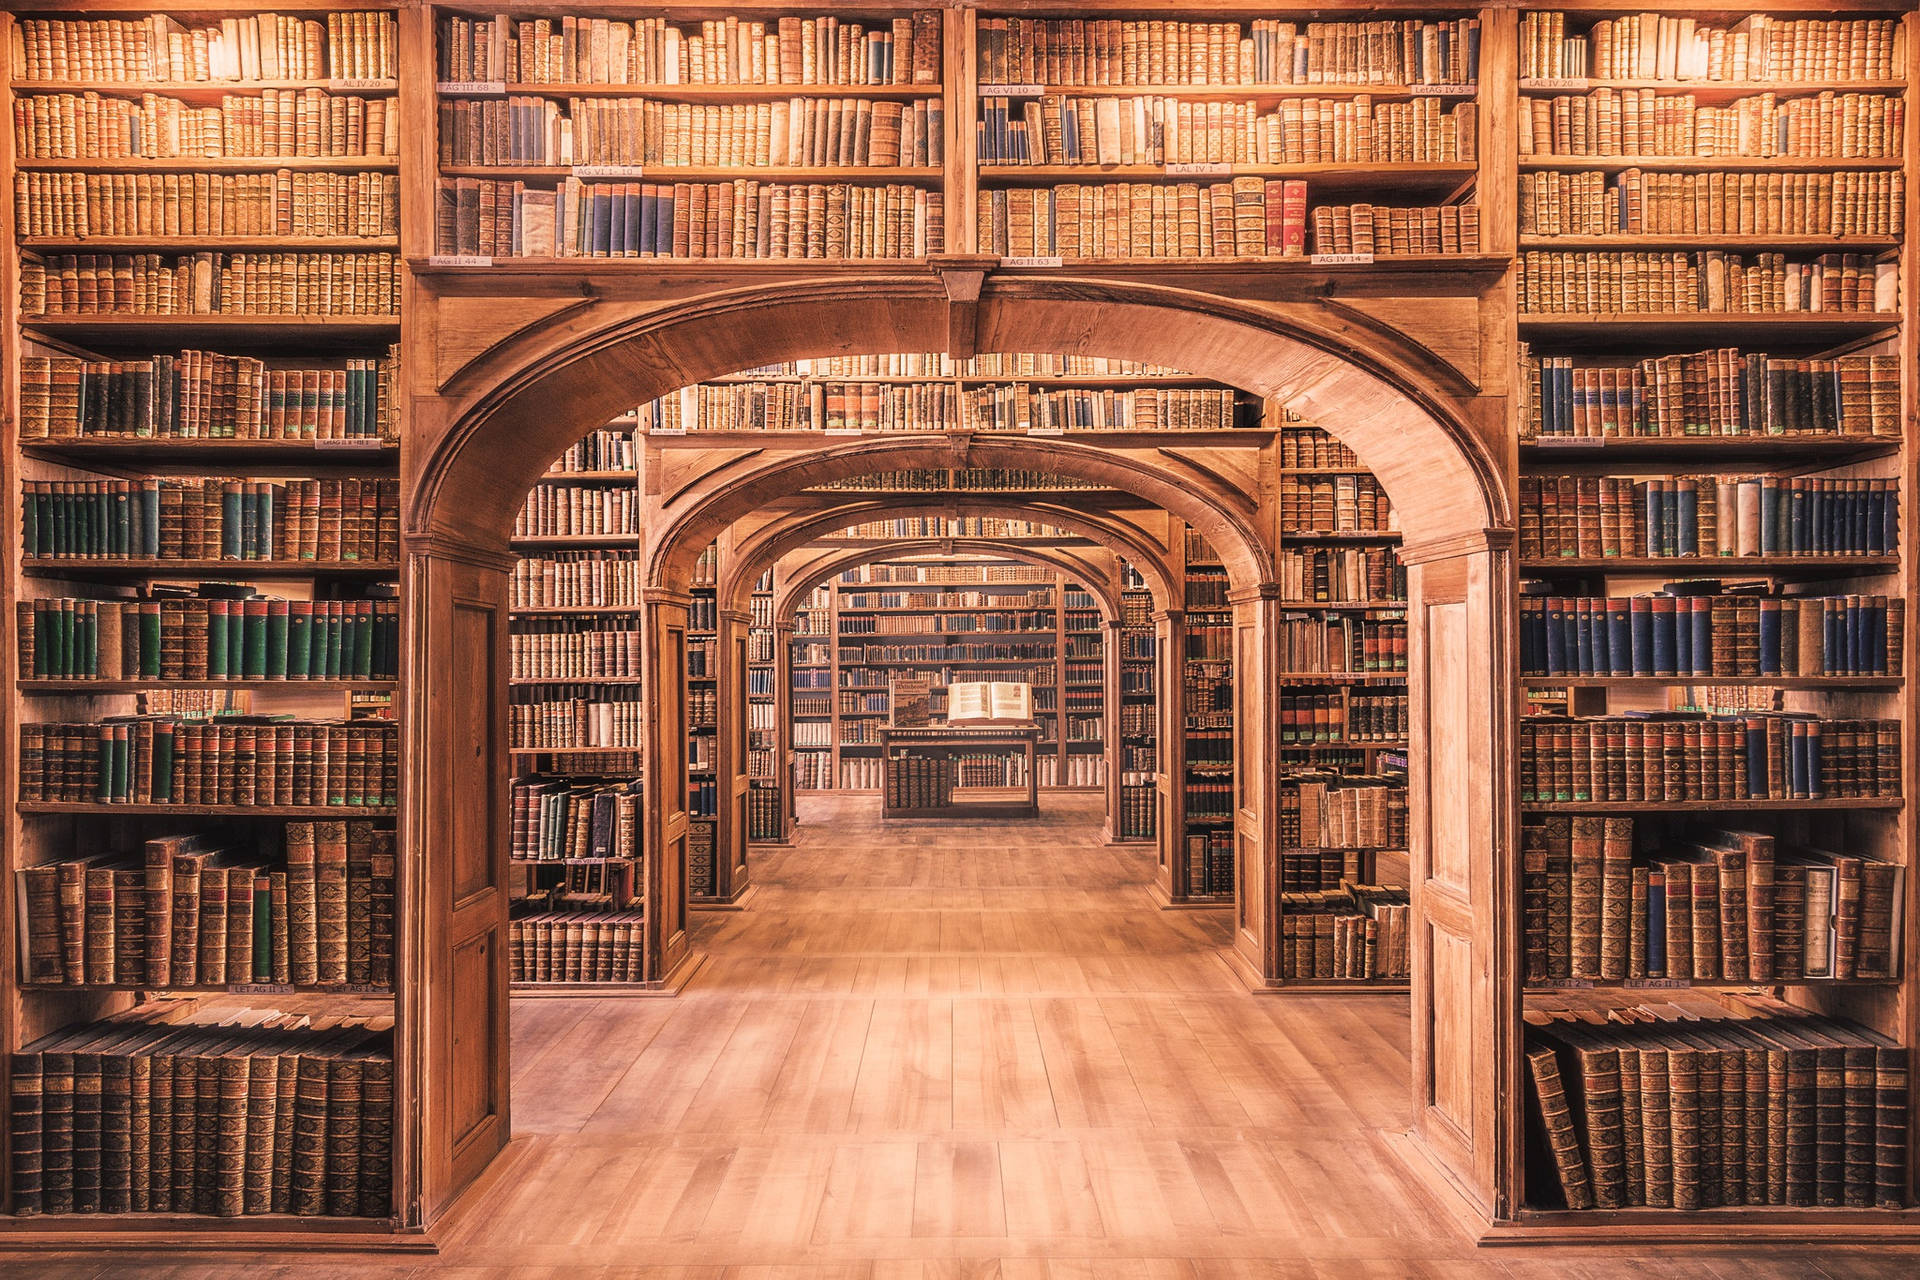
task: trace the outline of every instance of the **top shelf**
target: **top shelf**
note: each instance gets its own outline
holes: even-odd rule
[[[772,84],[536,83],[492,81],[441,81],[435,82],[436,93],[447,98],[489,98],[507,96],[607,98],[645,97],[694,102],[734,102],[742,100],[786,100],[798,97],[824,97],[876,100],[896,100],[943,96],[942,84]]]
[[[339,79],[257,80],[167,82],[161,81],[127,81],[15,80],[12,85],[13,94],[79,94],[92,93],[105,97],[139,98],[149,94],[165,96],[193,102],[213,102],[229,95],[252,95],[271,90],[296,91],[319,90],[338,94],[391,95],[397,93],[397,81],[392,79]]]
[[[1116,84],[1094,85],[1009,84],[981,83],[976,87],[980,97],[1024,99],[1052,95],[1079,97],[1154,97],[1184,99],[1282,99],[1367,96],[1378,100],[1436,96],[1469,101],[1478,96],[1477,84],[1253,83],[1215,84]]]
[[[1716,101],[1768,93],[1783,97],[1813,95],[1828,91],[1848,93],[1903,93],[1906,87],[1905,80],[1881,80],[1877,79],[1812,81],[1736,82],[1645,79],[1608,79],[1585,77],[1521,78],[1518,84],[1520,94],[1553,96],[1604,89],[1623,91],[1653,90],[1658,93],[1675,95],[1690,94],[1699,100]]]

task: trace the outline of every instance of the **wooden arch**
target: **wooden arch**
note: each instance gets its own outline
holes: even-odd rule
[[[1095,599],[1104,619],[1117,619],[1121,603],[1108,583],[1102,579],[1103,570],[1064,549],[1025,547],[1013,541],[984,538],[924,538],[882,547],[834,548],[804,563],[794,571],[786,588],[776,594],[773,617],[775,627],[785,626],[813,589],[844,569],[870,562],[927,555],[981,555],[1013,560],[1037,567],[1053,569],[1080,583]]]
[[[858,498],[831,504],[832,494],[817,495],[829,502],[820,510],[795,512],[754,530],[734,548],[734,564],[716,592],[721,610],[745,610],[752,584],[780,558],[818,538],[872,520],[911,514],[937,514],[953,518],[996,517],[1031,520],[1083,537],[1138,565],[1148,580],[1157,608],[1167,608],[1176,595],[1164,563],[1166,548],[1154,545],[1145,532],[1120,521],[1026,499],[1014,501],[986,494],[906,493]],[[998,545],[1014,545],[1007,539],[997,539]]]
[[[1484,442],[1461,406],[1476,390],[1451,364],[1353,310],[1306,303],[1255,303],[1126,281],[987,277],[974,270],[947,268],[918,279],[899,276],[788,283],[773,289],[735,289],[664,307],[597,299],[574,305],[481,352],[441,380],[437,418],[447,425],[421,450],[406,517],[410,533],[489,550],[503,542],[522,497],[552,456],[626,409],[696,382],[773,361],[828,355],[931,351],[1051,351],[1132,359],[1175,367],[1270,397],[1330,431],[1358,452],[1396,499],[1409,543],[1446,543],[1509,524],[1510,503],[1495,447]],[[1168,509],[1187,515],[1217,544],[1232,538],[1174,485],[1162,487]],[[1022,465],[1046,464],[1043,441],[1015,441]]]

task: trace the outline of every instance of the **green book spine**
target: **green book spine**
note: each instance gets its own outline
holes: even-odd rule
[[[250,600],[245,603],[244,612],[245,641],[243,674],[250,678],[263,677],[267,672],[268,642],[268,602],[261,600]]]
[[[75,664],[68,670],[85,675],[98,675],[100,670],[99,661],[99,629],[97,605],[91,602],[78,619],[79,624],[78,635],[79,642]]]
[[[246,505],[240,482],[230,482],[221,489],[221,545],[223,558],[232,559],[242,558],[245,553],[244,533],[246,510]]]
[[[354,633],[354,652],[353,675],[362,678],[371,678],[373,674],[374,621],[370,607],[364,604],[355,608],[353,623]]]
[[[170,803],[173,798],[172,782],[176,743],[172,725],[156,724],[153,740],[153,793],[152,798],[155,803]]]
[[[291,604],[288,627],[288,641],[287,674],[293,678],[305,678],[309,676],[312,650],[313,602],[297,601]]]
[[[332,609],[330,613],[327,630],[327,644],[324,669],[327,678],[338,678],[343,671],[342,656],[345,639],[345,620],[339,609]]]
[[[277,600],[270,602],[266,622],[266,675],[277,678],[284,678],[288,673],[290,602]]]
[[[139,667],[143,678],[158,678],[161,670],[161,639],[162,629],[160,608],[158,602],[141,602],[138,607],[138,632],[140,651]]]
[[[158,483],[154,482],[145,487],[140,494],[140,512],[141,544],[144,555],[158,556],[160,538],[159,527],[160,489]]]
[[[207,641],[207,673],[210,678],[227,678],[231,673],[229,650],[229,623],[227,614],[231,602],[215,601],[205,615],[208,630]]]

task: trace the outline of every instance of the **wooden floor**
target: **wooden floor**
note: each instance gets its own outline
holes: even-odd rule
[[[1916,1256],[1717,1250],[1648,1258],[1641,1250],[1477,1250],[1392,1151],[1390,1136],[1406,1126],[1408,1031],[1404,996],[1250,997],[1219,959],[1225,913],[1161,912],[1148,898],[1149,857],[1100,844],[1090,800],[1052,801],[1043,821],[978,829],[877,822],[874,801],[815,801],[798,847],[759,857],[749,910],[700,916],[699,941],[712,959],[680,1000],[523,999],[514,1005],[514,1144],[441,1230],[438,1258],[86,1260],[0,1267],[0,1275],[92,1277],[372,1277],[376,1280],[722,1280],[933,1280],[1490,1277],[1571,1280],[1605,1277],[1913,1277]]]

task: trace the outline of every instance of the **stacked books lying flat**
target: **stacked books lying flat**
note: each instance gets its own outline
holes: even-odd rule
[[[1406,889],[1345,882],[1332,890],[1281,893],[1281,977],[1289,979],[1405,980],[1409,975],[1408,925],[1410,910]]]
[[[1656,479],[1604,476],[1522,476],[1520,482],[1520,553],[1523,558],[1820,555],[1824,556],[1889,555],[1898,552],[1898,482],[1893,479],[1832,479],[1795,476],[1717,474]]]
[[[1555,816],[1522,827],[1526,968],[1528,982],[1646,980],[1755,982],[1896,977],[1900,967],[1899,929],[1902,867],[1781,839],[1771,831],[1617,818]]]
[[[527,778],[514,781],[510,795],[510,856],[517,860],[555,861],[638,857],[640,848],[639,819],[640,784],[637,780],[587,782],[564,778]]]
[[[393,98],[330,93],[318,88],[292,89],[267,88],[223,96],[218,106],[201,107],[159,94],[143,94],[139,100],[99,96],[93,93],[21,94],[16,98],[16,135],[22,159],[200,158],[389,157],[398,156],[399,115]]]
[[[241,560],[250,561],[388,562],[397,555],[399,482],[389,477],[270,481],[207,476],[181,480],[25,481],[22,498],[22,554],[29,557]]]
[[[637,909],[614,911],[559,910],[516,917],[510,921],[510,981],[516,983],[577,982],[637,982],[645,980],[645,913]]]
[[[1523,422],[1523,438],[1665,438],[1790,435],[1804,433],[1897,438],[1900,433],[1900,387],[1898,357],[1860,355],[1826,359],[1787,359],[1723,348],[1687,354],[1652,357],[1630,365],[1575,367],[1573,357],[1533,357],[1528,360],[1529,404]]]
[[[1521,801],[1528,802],[1773,800],[1891,798],[1900,796],[1900,728],[1898,720],[1822,719],[1809,715],[1774,713],[1711,717],[1688,711],[1567,719],[1547,717],[1522,719],[1519,736]]]
[[[20,269],[21,310],[26,315],[251,315],[392,317],[398,313],[398,256],[391,253],[238,253],[202,252],[176,256],[153,254],[71,254],[24,260]]]
[[[1785,1011],[1783,1006],[1684,1012],[1667,1005],[1583,1013],[1530,1013],[1525,1048],[1535,1105],[1528,1120],[1530,1183],[1575,1210],[1648,1206],[1692,1211],[1724,1206],[1902,1207],[1906,1201],[1908,1053],[1893,1042],[1857,1026]]]
[[[35,802],[175,805],[388,807],[398,802],[398,737],[395,722],[296,720],[259,716],[224,716],[208,722],[158,716],[117,716],[84,723],[26,723],[20,727],[20,799]]]
[[[16,1214],[174,1213],[231,1216],[268,1214],[391,1219],[393,1078],[391,1016],[293,1015],[265,1009],[203,1010],[185,1001],[151,1001],[99,1022],[53,1033],[12,1055],[12,1207]]]
[[[436,242],[442,254],[487,256],[802,259],[919,258],[944,248],[943,200],[938,192],[905,184],[781,183],[744,179],[718,183],[595,182],[568,176],[552,188],[533,187],[524,182],[461,178],[442,182],[436,209]]]
[[[365,821],[290,822],[257,839],[209,833],[149,839],[140,848],[82,855],[18,871],[25,914],[23,981],[32,984],[144,984],[152,988],[262,984],[384,988],[392,982],[396,832]]]
[[[943,160],[944,106],[937,97],[902,102],[796,96],[786,101],[706,105],[646,99],[571,98],[564,105],[550,98],[513,96],[483,99],[442,98],[439,109],[441,165],[620,165],[662,167],[938,166]]]
[[[187,350],[175,355],[156,355],[143,360],[99,361],[57,356],[26,357],[21,360],[21,435],[23,439],[90,440],[126,439],[397,440],[396,358],[346,358],[340,368],[270,368],[256,358]]]
[[[1521,256],[1518,297],[1521,313],[1739,313],[1743,314],[1828,313],[1894,313],[1900,309],[1898,263],[1863,254],[1828,253],[1809,260],[1790,260],[1781,252],[1758,252],[1748,256],[1717,250],[1694,252],[1525,252]]]
[[[25,677],[50,679],[273,680],[394,679],[397,675],[399,622],[398,601],[379,599],[343,600],[292,600],[248,595],[240,598],[163,597],[137,600],[46,598],[16,602],[18,671]]]
[[[1756,593],[1773,589],[1771,583],[1753,583],[1753,591],[1727,591],[1716,581],[1668,583],[1660,592],[1628,596],[1567,596],[1526,593],[1521,596],[1520,638],[1523,675],[1760,677],[1773,676],[1864,676],[1901,674],[1904,639],[1904,600],[1883,595],[1795,596]]]

